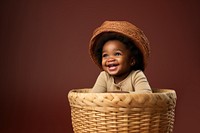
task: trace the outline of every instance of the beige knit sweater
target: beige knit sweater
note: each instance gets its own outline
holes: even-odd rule
[[[114,82],[114,78],[107,73],[108,72],[103,71],[100,73],[97,79],[95,84],[92,89],[92,92],[99,92],[116,91],[121,91],[138,92],[151,93],[152,91],[150,86],[145,75],[144,75],[143,71],[139,70],[135,71],[133,71],[122,81],[116,84]]]

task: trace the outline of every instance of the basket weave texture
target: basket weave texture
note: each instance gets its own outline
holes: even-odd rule
[[[176,98],[177,100],[176,94],[174,90],[164,89],[157,89],[152,93],[90,93],[91,89],[77,89],[71,90],[68,94],[68,99],[70,104],[71,110],[72,125],[75,133],[123,133],[127,132],[134,133],[172,133],[173,129],[175,114]]]

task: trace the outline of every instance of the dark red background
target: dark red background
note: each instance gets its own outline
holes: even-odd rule
[[[199,72],[200,64],[200,49],[199,45],[200,39],[200,6],[198,0],[183,1],[183,0],[166,1],[155,0],[151,1],[139,0],[129,0],[123,1],[119,0],[101,0],[97,1],[91,0],[84,0],[84,2],[75,2],[72,0],[6,0],[0,2],[0,74],[1,78],[0,83],[0,133],[68,133],[72,132],[70,112],[70,108],[67,98],[68,91],[74,88],[92,87],[99,73],[99,69],[94,65],[89,56],[88,51],[88,43],[94,29],[106,20],[126,20],[132,22],[143,30],[151,43],[152,52],[148,67],[145,71],[152,87],[165,88],[171,88],[177,91],[178,98],[176,112],[176,118],[174,130],[175,133],[195,133],[200,132],[200,103]]]

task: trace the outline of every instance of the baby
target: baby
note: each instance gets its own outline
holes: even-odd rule
[[[151,93],[152,91],[147,79],[143,72],[147,64],[147,60],[149,56],[150,52],[149,43],[146,37],[142,31],[131,23],[124,21],[105,21],[102,25],[95,30],[91,39],[89,48],[91,57],[93,60],[99,67],[103,71],[99,75],[92,89],[92,92],[108,92],[119,91],[134,92]]]

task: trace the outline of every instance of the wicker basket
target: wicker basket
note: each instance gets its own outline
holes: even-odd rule
[[[134,133],[170,133],[173,131],[174,117],[175,116],[176,94],[174,90],[164,89],[158,89],[153,92],[155,93],[94,93],[90,93],[90,89],[73,89],[68,94],[68,98],[70,103],[71,109],[71,113],[73,129],[75,133],[117,133],[127,132]]]

